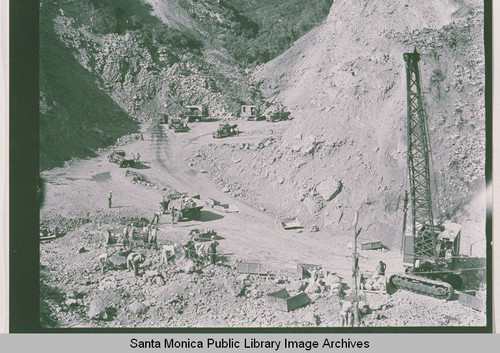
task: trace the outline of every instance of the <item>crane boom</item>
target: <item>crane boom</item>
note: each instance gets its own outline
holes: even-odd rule
[[[414,241],[414,254],[416,258],[424,258],[429,259],[434,262],[437,256],[436,251],[436,238],[432,206],[431,184],[430,173],[428,128],[425,113],[423,106],[421,91],[419,65],[420,55],[415,49],[413,53],[404,53],[404,59],[406,63],[407,87],[407,113],[408,163],[410,186],[412,221],[412,230]]]

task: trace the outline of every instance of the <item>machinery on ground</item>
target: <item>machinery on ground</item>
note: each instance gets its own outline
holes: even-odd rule
[[[174,221],[177,222],[181,221],[185,219],[192,220],[199,220],[201,217],[201,209],[204,207],[198,203],[196,199],[189,197],[184,193],[174,193],[169,195],[160,202],[162,209],[164,214],[170,214],[174,213]]]
[[[196,242],[206,242],[210,241],[212,236],[217,236],[217,232],[215,230],[211,229],[200,229],[196,228],[192,230],[191,230],[189,234],[191,240],[195,241]]]
[[[215,138],[223,138],[231,136],[237,135],[239,132],[237,128],[238,124],[230,125],[227,123],[223,123],[225,124],[219,124],[219,125],[218,129],[211,135]]]
[[[397,288],[442,299],[451,299],[454,289],[461,289],[463,282],[457,265],[460,259],[460,236],[461,226],[450,222],[442,224],[435,224],[431,190],[430,147],[427,122],[422,100],[419,67],[420,54],[415,49],[413,53],[405,53],[407,84],[407,105],[408,165],[410,186],[412,225],[412,234],[403,234],[403,260],[406,270],[406,274],[396,274],[390,277],[389,282]]]
[[[122,150],[114,150],[108,155],[108,159],[110,163],[114,163],[118,164],[120,168],[131,167],[133,166],[135,162],[133,158],[126,158],[126,152]]]
[[[263,120],[266,118],[261,114],[260,113],[259,108],[255,105],[242,105],[241,107],[240,114],[241,118],[245,118],[249,121],[256,121]]]
[[[208,116],[208,110],[206,105],[187,105],[189,106],[185,106],[185,111],[183,114],[183,116],[187,117],[189,122],[198,121],[200,121],[207,118]]]
[[[275,122],[282,121],[291,120],[291,113],[284,110],[284,108],[281,108],[274,112],[269,114],[266,119],[266,121],[271,122]]]
[[[169,129],[173,129],[174,133],[183,132],[188,132],[189,130],[187,123],[188,123],[187,118],[183,119],[180,117],[170,117],[168,121],[168,127]]]

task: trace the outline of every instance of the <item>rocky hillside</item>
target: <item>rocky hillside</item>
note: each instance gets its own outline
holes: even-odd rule
[[[232,60],[225,53],[206,46],[204,41],[196,38],[196,22],[188,29],[179,30],[177,25],[171,27],[153,14],[153,7],[139,0],[115,1],[99,0],[85,1],[61,0],[57,2],[42,2],[41,11],[41,68],[41,168],[52,167],[73,156],[83,157],[85,152],[80,151],[112,144],[119,136],[133,131],[137,125],[134,121],[158,118],[161,113],[177,114],[184,104],[208,103],[212,116],[231,116],[239,107],[240,101],[252,100],[252,90],[244,76],[244,70],[232,64]],[[97,95],[104,100],[93,99]],[[58,110],[51,109],[57,105]],[[56,135],[57,143],[53,142]]]
[[[274,98],[292,112],[294,120],[273,125],[256,125],[256,129],[273,130],[273,137],[245,144],[208,145],[200,149],[196,163],[204,165],[219,184],[240,197],[280,218],[296,215],[305,226],[328,231],[331,235],[348,234],[355,211],[359,209],[365,238],[382,238],[387,245],[396,245],[401,231],[404,190],[408,189],[406,162],[406,89],[403,53],[417,48],[422,55],[421,67],[425,106],[428,114],[433,155],[434,201],[440,218],[462,222],[469,233],[483,232],[483,212],[470,213],[470,199],[483,208],[485,138],[484,91],[483,9],[480,1],[394,1],[382,4],[363,1],[335,1],[324,19],[329,1],[314,1],[310,8],[292,0],[287,2],[191,0],[61,0],[41,3],[42,32],[41,71],[41,117],[42,167],[53,166],[72,156],[90,155],[95,148],[109,144],[119,136],[137,128],[135,121],[155,119],[162,113],[176,114],[184,104],[206,103],[213,118],[234,118],[241,103]],[[287,43],[300,38],[289,48],[272,41],[286,32],[292,33]],[[282,52],[279,56],[257,68],[250,78],[252,66]]]
[[[39,69],[40,93],[40,165],[43,169],[60,165],[62,161],[75,157],[81,158],[93,155],[96,149],[113,143],[119,137],[138,128],[138,124],[114,101],[103,91],[96,84],[98,77],[87,71],[71,54],[58,38],[54,30],[53,23],[55,16],[54,9],[43,3],[40,12],[40,38],[43,43],[40,47],[40,65]]]
[[[406,158],[406,88],[403,53],[417,48],[422,55],[420,66],[426,108],[429,119],[434,171],[434,200],[438,213],[442,218],[462,222],[468,232],[484,232],[484,213],[479,212],[478,219],[464,211],[468,202],[484,190],[485,128],[484,107],[484,51],[482,41],[482,6],[480,2],[467,1],[394,1],[387,3],[339,0],[334,3],[325,22],[300,39],[285,53],[256,70],[254,77],[268,97],[276,96],[292,113],[295,119],[291,122],[281,124],[276,138],[249,146],[206,147],[205,155],[220,155],[220,165],[211,162],[212,167],[226,185],[234,189],[245,190],[248,198],[280,216],[296,215],[308,226],[316,225],[336,235],[349,234],[355,211],[360,209],[360,221],[365,230],[363,237],[381,239],[388,245],[396,245],[400,238],[402,224],[404,191],[408,188]],[[238,154],[236,163],[227,156]],[[280,202],[276,202],[276,191],[280,196]],[[484,200],[476,203],[484,208]],[[470,228],[468,223],[478,226]]]
[[[177,114],[183,105],[204,103],[209,106],[211,116],[230,118],[234,116],[242,103],[260,99],[259,90],[249,81],[248,67],[256,61],[267,61],[288,48],[293,41],[326,16],[329,0],[319,0],[310,9],[292,0],[274,13],[278,15],[288,8],[295,9],[280,17],[280,21],[287,25],[272,29],[275,21],[270,11],[262,11],[270,5],[263,1],[256,1],[251,8],[238,1],[192,0],[60,0],[41,2],[40,12],[41,40],[40,94],[41,114],[41,168],[52,167],[73,156],[80,157],[92,154],[92,150],[111,144],[118,137],[137,128],[134,120],[155,119],[162,113]],[[278,40],[291,23],[298,27],[287,40]],[[305,17],[300,22],[296,21],[303,13]]]

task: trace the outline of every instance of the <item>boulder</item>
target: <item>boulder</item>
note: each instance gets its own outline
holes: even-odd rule
[[[88,313],[87,311],[87,315],[90,319],[97,320],[107,320],[109,316],[108,315],[108,308],[109,308],[105,303],[104,301],[99,298],[94,298],[90,303]]]
[[[230,293],[236,297],[238,297],[244,295],[246,286],[244,283],[242,283],[234,281],[226,281],[225,284],[225,286],[229,293]]]
[[[154,283],[158,285],[164,285],[165,283],[164,279],[162,277],[158,276],[154,278]]]
[[[115,268],[126,268],[126,257],[118,254],[114,254],[108,257],[108,262],[112,264]]]
[[[146,270],[145,272],[145,276],[149,278],[155,277],[156,276],[160,276],[160,273],[158,271],[154,270]]]
[[[319,284],[317,283],[310,283],[305,290],[306,293],[317,293],[321,292],[321,288]]]
[[[322,182],[316,187],[316,191],[327,201],[330,201],[336,197],[341,191],[343,186],[342,182],[332,177],[330,177]]]
[[[286,287],[292,292],[300,292],[304,290],[307,287],[308,283],[308,282],[300,280],[295,280],[297,281],[293,281]]]
[[[141,315],[147,312],[149,308],[149,307],[144,304],[140,302],[136,301],[128,306],[128,309],[133,313],[137,315]]]
[[[76,306],[78,305],[78,301],[75,299],[67,299],[65,302],[65,304],[69,307]]]

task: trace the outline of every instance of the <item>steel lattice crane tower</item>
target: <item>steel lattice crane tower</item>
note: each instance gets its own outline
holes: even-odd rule
[[[407,87],[407,128],[408,150],[407,154],[410,184],[411,205],[412,217],[412,230],[414,242],[414,255],[418,258],[425,258],[434,260],[437,256],[436,251],[436,238],[432,206],[431,184],[430,173],[430,163],[429,159],[430,153],[427,122],[422,100],[421,90],[419,65],[420,55],[415,49],[413,53],[405,53],[403,57],[406,63]]]
[[[453,294],[454,288],[459,289],[463,287],[464,282],[460,276],[461,271],[456,260],[460,257],[460,240],[461,226],[455,223],[447,222],[438,225],[434,224],[431,189],[430,146],[427,119],[423,105],[421,89],[419,65],[420,55],[415,49],[412,53],[405,53],[403,57],[406,63],[407,93],[407,134],[408,144],[407,159],[410,183],[410,187],[412,222],[412,235],[404,235],[403,242],[405,274],[393,274],[388,281],[397,288],[444,299],[450,299]]]

